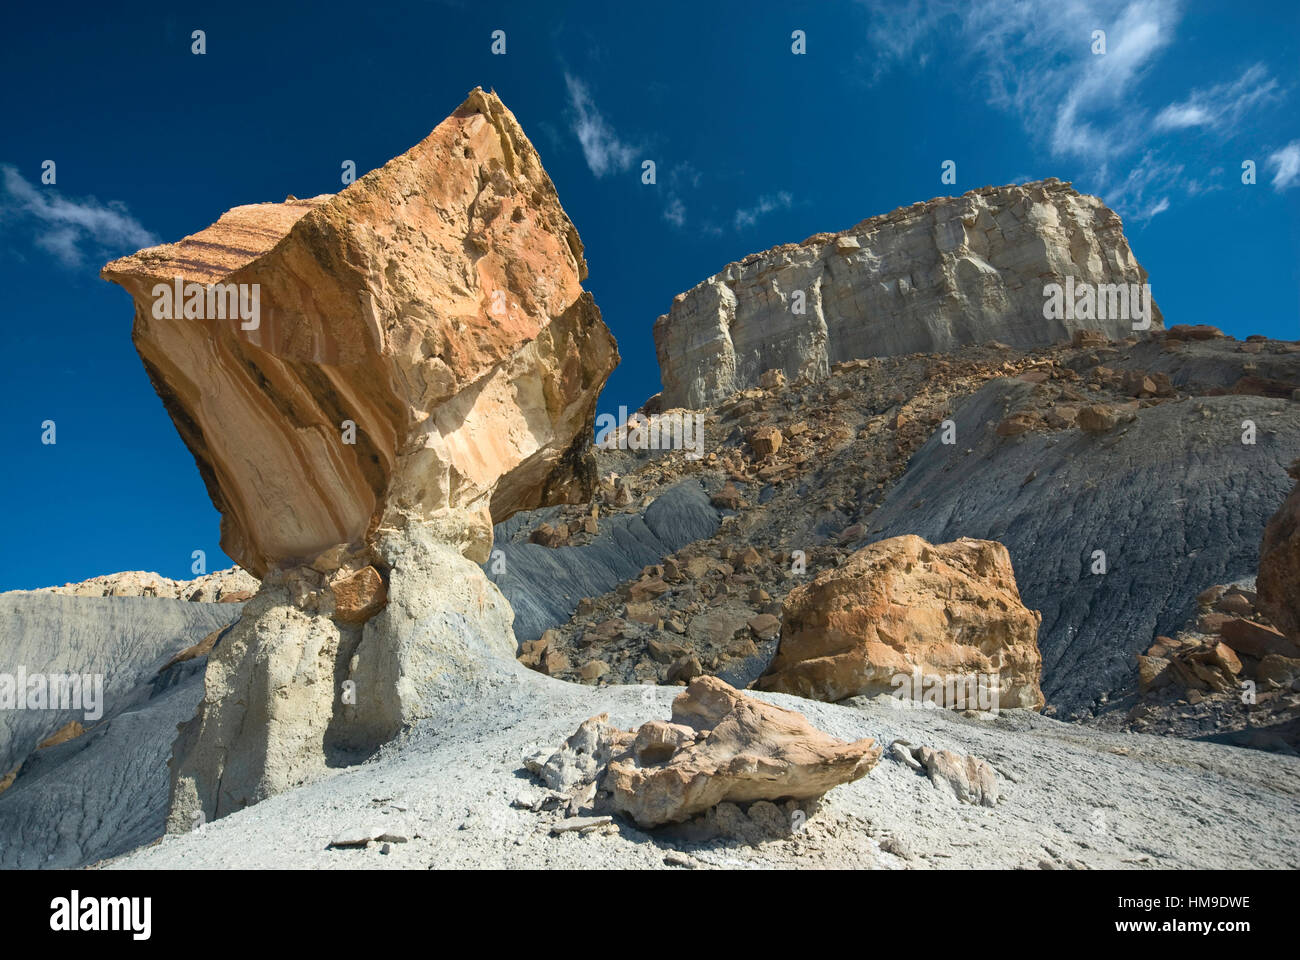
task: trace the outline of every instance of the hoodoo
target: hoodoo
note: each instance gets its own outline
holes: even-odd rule
[[[326,767],[364,755],[447,697],[515,674],[511,608],[478,566],[491,549],[492,526],[518,510],[589,498],[595,478],[590,451],[597,395],[619,358],[615,344],[583,282],[587,274],[581,243],[535,150],[498,97],[478,89],[421,143],[335,194],[237,207],[196,235],[111,262],[102,275],[124,286],[136,299],[134,341],[153,384],[196,461],[222,519],[222,548],[264,581],[258,595],[210,655],[202,703],[173,746],[170,830],[185,830],[297,784]],[[207,296],[181,310],[156,308],[156,297],[185,285],[236,292],[259,311],[207,311]]]
[[[196,460],[222,520],[222,546],[241,566],[260,576],[273,567],[314,559],[329,548],[372,540],[378,527],[404,516],[437,523],[471,557],[485,559],[493,522],[545,502],[586,499],[593,478],[586,458],[598,391],[617,362],[615,343],[581,282],[587,277],[582,245],[533,146],[497,96],[477,90],[421,143],[336,194],[235,207],[200,233],[111,262],[101,274],[131,291],[137,305],[133,337],[149,376]],[[219,317],[156,309],[158,297],[181,283],[256,289],[260,315],[256,325],[227,310]]]

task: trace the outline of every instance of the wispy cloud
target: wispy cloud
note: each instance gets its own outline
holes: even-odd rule
[[[702,179],[702,174],[689,160],[674,164],[669,173],[667,183],[668,190],[667,201],[663,215],[665,220],[680,228],[686,223],[686,207],[681,195],[684,191],[698,189]]]
[[[1148,151],[1134,164],[1125,178],[1112,185],[1108,191],[1110,203],[1141,223],[1170,208],[1168,192],[1170,185],[1180,181],[1184,168],[1182,164],[1161,159],[1155,151]]]
[[[28,182],[16,168],[10,165],[0,165],[0,175],[4,190],[0,203],[0,220],[12,220],[31,228],[35,245],[70,267],[81,266],[91,253],[116,252],[154,245],[159,241],[129,213],[124,204],[113,200],[104,204],[92,197],[74,201],[59,196],[54,187],[37,187]]]
[[[597,108],[586,85],[578,78],[566,72],[565,79],[572,113],[571,128],[579,140],[586,161],[593,174],[598,178],[614,172],[623,172],[631,167],[637,149],[621,140]]]
[[[1146,220],[1168,209],[1172,192],[1183,187],[1189,195],[1214,189],[1197,181],[1181,185],[1172,181],[1189,158],[1186,143],[1175,146],[1167,136],[1179,130],[1213,134],[1217,146],[1257,108],[1282,98],[1285,92],[1263,64],[1252,64],[1236,79],[1197,89],[1158,110],[1143,103],[1142,84],[1174,39],[1184,11],[1181,0],[914,0],[901,4],[880,0],[861,0],[870,10],[869,32],[879,72],[911,65],[937,39],[948,39],[981,81],[989,104],[1018,117],[1026,131],[1055,160],[1081,165],[1082,188],[1102,194],[1123,215]],[[1105,33],[1105,53],[1092,53],[1093,34],[1099,30]]]
[[[1300,140],[1293,140],[1280,150],[1270,155],[1268,161],[1274,170],[1272,185],[1275,190],[1280,192],[1300,183]]]
[[[899,8],[884,2],[872,3],[872,39],[881,51],[900,62],[911,60],[930,31],[953,31],[984,84],[990,104],[1017,114],[1030,134],[1043,139],[1053,155],[1097,158],[1112,153],[1131,139],[1133,87],[1154,58],[1171,40],[1180,11],[1175,0],[1021,0],[1011,3],[995,0],[915,2]],[[1090,52],[1094,30],[1106,31],[1107,48],[1100,56]]]
[[[663,218],[679,228],[684,226],[686,219],[686,212],[684,203],[679,197],[671,196],[663,214]]]
[[[733,221],[737,231],[754,225],[761,217],[780,209],[788,209],[792,206],[793,198],[788,192],[781,191],[775,194],[761,196],[753,207],[737,209]]]
[[[1252,109],[1279,97],[1279,85],[1262,64],[1254,64],[1245,70],[1240,78],[1235,81],[1192,92],[1187,100],[1167,105],[1155,118],[1154,125],[1157,130],[1177,130],[1198,127],[1203,127],[1225,133],[1235,130],[1244,116]]]

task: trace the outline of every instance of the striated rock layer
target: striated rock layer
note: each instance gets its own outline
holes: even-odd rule
[[[583,282],[587,273],[581,244],[532,145],[498,97],[477,90],[420,144],[332,196],[238,207],[200,234],[108,264],[102,274],[129,289],[136,301],[134,340],[152,381],[196,460],[222,518],[222,547],[263,584],[239,622],[210,645],[203,699],[172,747],[169,831],[189,830],[367,755],[447,699],[518,675],[510,607],[476,564],[489,559],[493,524],[517,511],[589,497],[596,478],[590,447],[598,392],[618,360],[615,344]]]
[[[1044,345],[1068,339],[1075,330],[1091,328],[1118,339],[1133,332],[1133,319],[1044,319],[1045,284],[1145,284],[1147,275],[1128,246],[1120,218],[1096,197],[1079,194],[1068,183],[1050,179],[1016,186],[986,187],[955,198],[939,198],[874,217],[840,233],[820,234],[747,257],[675,298],[669,314],[659,317],[653,330],[663,383],[663,407],[703,407],[746,387],[757,386],[763,372],[777,368],[790,377],[826,377],[830,364],[857,358],[947,351],[961,345],[995,340],[1018,346]],[[1160,311],[1151,303],[1150,325],[1161,327]]]
[[[937,546],[911,534],[880,541],[858,551],[844,564],[793,590],[784,601],[782,635],[776,656],[758,688],[835,702],[858,694],[890,693],[909,700],[933,699],[938,706],[1021,708],[1041,709],[1045,703],[1039,684],[1042,666],[1036,638],[1042,615],[1022,604],[1007,550],[999,542],[965,539]],[[989,704],[980,703],[978,688],[983,683]]]
[[[1300,644],[1300,483],[1297,484],[1286,500],[1269,522],[1265,530],[1261,545],[1257,586],[1260,609],[1290,638]],[[1300,459],[1291,464],[1288,472],[1291,477],[1300,482]]]
[[[151,380],[195,458],[222,520],[222,548],[255,576],[311,559],[338,545],[371,542],[378,526],[413,518],[438,526],[440,536],[480,562],[490,550],[492,524],[523,508],[586,498],[594,477],[587,456],[597,394],[618,359],[615,343],[581,282],[587,276],[582,246],[531,143],[498,97],[479,89],[418,145],[334,195],[236,207],[200,233],[111,262],[101,275],[124,286],[135,299],[134,341]],[[243,301],[215,302],[167,304],[178,277],[182,283],[232,285]]]

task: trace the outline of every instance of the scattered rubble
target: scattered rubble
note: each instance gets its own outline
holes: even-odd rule
[[[557,751],[530,756],[525,765],[562,801],[557,804],[571,817],[581,817],[578,829],[584,829],[607,812],[624,815],[643,828],[684,822],[726,803],[749,806],[746,816],[764,816],[768,808],[754,809],[760,801],[814,801],[835,786],[865,777],[882,753],[870,738],[846,744],[818,731],[800,714],[749,697],[716,678],[706,676],[692,681],[685,692],[674,699],[671,722],[649,721],[633,732],[613,728],[606,713],[587,719]]]

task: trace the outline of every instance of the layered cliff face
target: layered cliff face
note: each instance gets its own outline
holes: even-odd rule
[[[440,525],[443,537],[474,559],[486,559],[493,523],[522,508],[586,497],[592,480],[587,455],[597,393],[618,360],[615,343],[581,282],[587,276],[582,246],[535,151],[514,118],[496,96],[476,89],[459,109],[414,148],[333,195],[237,207],[198,234],[112,262],[101,274],[125,287],[136,300],[134,340],[150,377],[197,462],[222,520],[222,548],[253,574],[313,559],[331,547],[372,541],[377,527],[409,518]]]
[[[872,218],[838,234],[823,234],[746,257],[676,298],[669,313],[656,320],[654,333],[667,407],[704,407],[758,382],[763,371],[780,368],[789,378],[823,378],[832,363],[858,358],[948,351],[965,344],[998,341],[1025,348],[1067,340],[1075,329],[1097,329],[1118,340],[1146,324],[1161,327],[1160,313],[1142,287],[1148,277],[1131,252],[1119,217],[1095,197],[1079,194],[1068,183],[1050,179],[1016,186],[986,187],[955,198],[940,198]],[[1120,296],[1129,299],[1136,284],[1149,318],[1131,302],[1120,307]],[[1061,286],[1059,303],[1046,306],[1048,283]]]

